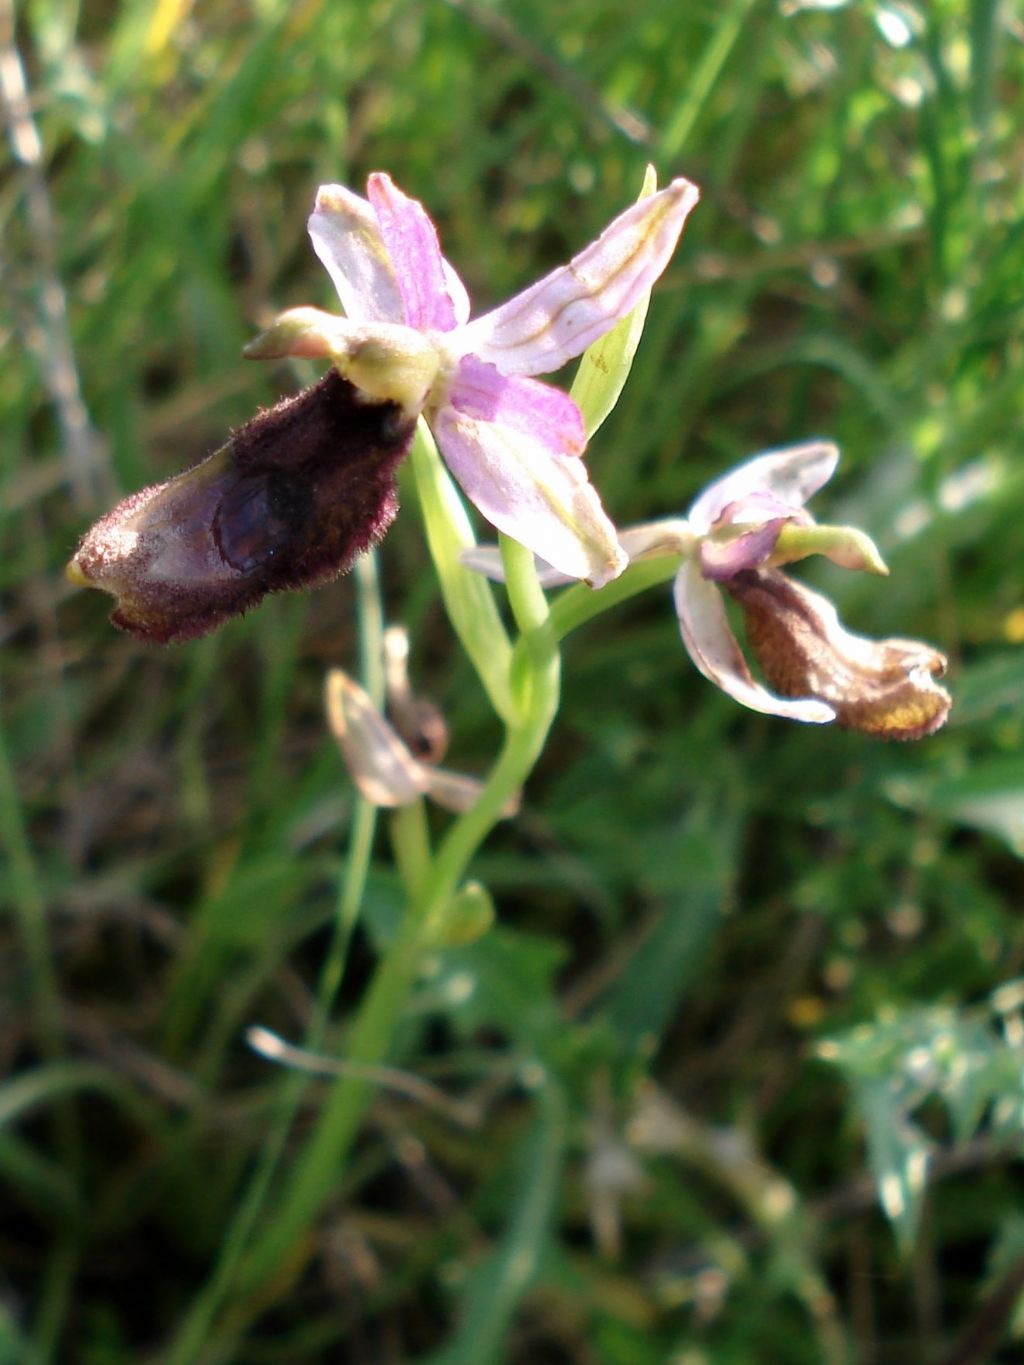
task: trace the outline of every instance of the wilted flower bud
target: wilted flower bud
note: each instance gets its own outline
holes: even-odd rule
[[[447,750],[449,737],[447,724],[439,707],[427,698],[413,693],[408,676],[409,640],[407,628],[393,624],[384,631],[383,646],[387,710],[395,730],[413,754],[422,762],[435,765],[442,761]]]
[[[258,415],[234,433],[226,445],[183,474],[128,496],[86,534],[67,570],[73,582],[109,591],[118,600],[111,621],[136,635],[162,642],[197,637],[257,603],[268,592],[314,585],[338,575],[382,536],[398,511],[393,471],[410,444],[415,423],[394,402],[366,402],[353,385],[333,372],[312,387]]]
[[[438,767],[415,756],[396,731],[379,712],[366,692],[340,668],[328,672],[325,684],[325,707],[330,728],[338,743],[352,778],[364,799],[377,806],[391,808],[410,804],[422,796],[428,796],[447,810],[461,813],[470,809],[480,797],[484,785],[477,779]],[[516,813],[519,804],[517,795],[506,803],[501,815],[508,817]]]

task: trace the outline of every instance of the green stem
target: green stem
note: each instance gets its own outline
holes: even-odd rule
[[[2,727],[0,727],[0,839],[7,852],[12,900],[18,919],[27,971],[28,984],[34,1005],[37,1042],[42,1054],[50,1061],[60,1060],[65,1051],[57,980],[47,933],[46,902],[38,870],[33,857]]]
[[[548,602],[540,585],[531,552],[503,535],[500,540],[511,609],[522,633],[512,658],[513,692],[519,714],[518,721],[507,729],[504,745],[478,801],[453,824],[438,849],[424,896],[428,933],[436,930],[472,857],[511,798],[526,779],[542,749],[558,707],[560,683],[560,656]]]
[[[508,723],[513,710],[509,693],[510,642],[497,609],[490,584],[478,574],[466,568],[461,561],[461,553],[476,543],[464,506],[441,461],[430,432],[421,419],[408,459],[415,481],[430,550],[449,621],[475,669],[496,713]]]
[[[12,898],[20,932],[40,1054],[47,1061],[58,1064],[67,1054],[58,983],[47,927],[45,894],[30,844],[3,729],[0,722],[0,845],[6,849],[9,863]],[[58,1344],[65,1307],[78,1266],[78,1225],[60,1237],[45,1279],[46,1288],[36,1339],[36,1356],[41,1363],[50,1360]],[[70,1095],[60,1095],[56,1101],[52,1118],[55,1143],[75,1187],[77,1208],[82,1174],[82,1142],[77,1110]]]
[[[393,851],[408,903],[419,904],[423,884],[430,867],[431,855],[424,800],[418,799],[407,805],[396,809],[392,815],[390,830]]]
[[[375,550],[371,550],[356,560],[353,572],[357,587],[359,644],[360,648],[360,669],[364,688],[378,709],[383,709],[385,689],[384,660],[384,618]]]
[[[511,606],[522,633],[509,670],[522,678],[519,714],[508,729],[503,749],[477,803],[453,824],[429,868],[419,903],[410,903],[401,929],[381,962],[361,1005],[347,1043],[346,1061],[358,1069],[385,1061],[424,955],[470,861],[515,789],[524,781],[542,747],[557,709],[559,690],[559,654],[546,599],[538,581],[531,554],[512,542],[503,543]],[[262,1285],[280,1269],[339,1184],[344,1162],[374,1091],[371,1082],[354,1074],[336,1080],[310,1139],[294,1166],[291,1181],[255,1247],[243,1274],[250,1289]]]
[[[595,617],[648,590],[674,578],[680,566],[681,556],[671,555],[642,560],[629,566],[622,575],[598,591],[594,591],[582,585],[576,585],[562,592],[551,606],[552,626],[557,639],[562,640],[571,632]]]

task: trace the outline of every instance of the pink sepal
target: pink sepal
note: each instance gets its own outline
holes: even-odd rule
[[[613,220],[598,239],[565,265],[465,328],[465,350],[495,364],[503,373],[532,375],[553,372],[578,355],[636,305],[658,278],[671,256],[687,216],[700,197],[696,186],[680,178],[660,192],[640,201]]]
[[[748,523],[754,520],[767,520],[776,515],[791,515],[828,481],[835,469],[839,458],[839,451],[831,442],[815,441],[758,455],[710,485],[692,505],[688,518],[695,533],[702,536],[715,524],[731,504],[737,504],[737,509],[728,520]],[[748,512],[741,510],[745,504],[752,504]]]
[[[553,453],[550,447],[513,425],[472,417],[448,405],[437,414],[432,427],[443,456],[465,492],[487,520],[572,579],[584,579],[597,588],[619,575],[628,563],[580,458]]]
[[[308,229],[314,250],[330,276],[347,317],[357,323],[383,321],[399,323],[404,320],[403,300],[393,266],[384,247],[376,214],[367,201],[341,185],[330,184],[319,187],[313,212],[308,221]]]
[[[435,227],[422,205],[399,190],[385,173],[375,172],[368,179],[368,197],[376,215],[382,240],[396,276],[404,307],[404,322],[418,330],[451,331],[458,323],[457,310],[448,289],[451,268],[446,272]]]

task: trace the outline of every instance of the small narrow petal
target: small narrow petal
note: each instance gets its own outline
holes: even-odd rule
[[[823,702],[811,699],[789,700],[775,696],[755,681],[727,619],[724,603],[719,589],[703,577],[698,561],[691,557],[686,560],[675,580],[674,597],[683,641],[694,663],[705,676],[741,704],[758,712],[810,723],[826,723],[835,719],[835,711]]]
[[[368,202],[341,185],[330,184],[319,187],[313,212],[308,221],[308,229],[314,250],[330,276],[347,317],[354,322],[382,321],[398,323],[405,321],[403,301],[394,267],[383,242],[376,213]]]
[[[464,551],[460,557],[462,563],[468,568],[495,582],[505,583],[506,577],[504,563],[500,548],[494,545],[478,545]],[[534,560],[535,568],[540,585],[545,589],[567,585],[576,580],[556,570],[544,560],[535,555]]]
[[[461,278],[446,258],[442,257],[442,265],[444,276],[446,292],[452,303],[456,327],[462,327],[468,322],[471,309],[471,305],[468,293]]]
[[[829,600],[773,568],[741,573],[727,587],[744,611],[748,642],[768,682],[785,696],[815,696],[834,709],[839,726],[887,738],[906,740],[922,738],[944,725],[952,702],[948,692],[935,680],[946,672],[946,660],[937,650],[922,642],[899,639],[875,641],[846,630]]]
[[[727,508],[734,504],[741,508],[751,500],[768,495],[770,501],[758,503],[760,509],[755,515],[757,520],[767,520],[780,513],[791,514],[803,507],[807,500],[827,482],[836,468],[840,452],[832,443],[816,441],[764,453],[754,457],[708,487],[693,504],[688,515],[695,533],[704,534],[720,519]]]
[[[462,414],[481,421],[499,422],[545,446],[554,454],[579,456],[586,446],[586,434],[581,413],[574,401],[563,391],[537,380],[519,376],[505,377],[495,367],[472,356],[464,356],[460,362],[450,389],[449,402]]]
[[[616,538],[615,529],[603,510],[596,492],[589,482],[583,460],[560,455],[515,427],[471,417],[448,405],[439,412],[432,426],[443,457],[471,501],[494,526],[521,543],[572,579],[585,579],[597,588],[619,575],[628,562]]]
[[[427,790],[427,770],[411,753],[392,728],[380,714],[365,691],[341,670],[330,670],[325,681],[325,705],[329,726],[341,749],[347,768],[361,794],[373,805],[390,808],[411,804]]]
[[[619,536],[621,546],[628,556],[631,563],[657,557],[689,554],[694,546],[695,538],[688,522],[680,517],[642,524],[622,530]]]
[[[786,523],[784,519],[775,519],[753,529],[718,540],[714,535],[704,538],[700,544],[700,559],[702,572],[705,578],[715,581],[725,581],[741,571],[759,566],[772,555],[781,532]]]
[[[419,330],[451,331],[459,322],[455,304],[448,291],[451,268],[446,272],[435,227],[422,204],[400,191],[386,174],[378,172],[370,176],[368,183],[368,197],[377,217],[381,235],[395,272],[404,307],[404,322]]]
[[[495,364],[503,373],[532,375],[552,372],[585,350],[640,301],[666,266],[688,215],[700,197],[696,186],[679,178],[662,191],[636,203],[613,221],[597,240],[562,267],[491,312],[469,324],[462,334],[465,350]]]
[[[639,525],[619,531],[619,542],[630,563],[663,556],[679,556],[690,553],[694,545],[694,537],[683,519],[666,519],[661,521]],[[460,559],[469,568],[496,582],[505,582],[504,564],[499,547],[491,545],[478,545],[464,551]],[[549,588],[566,585],[574,581],[571,577],[558,571],[543,559],[535,555],[535,568],[542,587]]]

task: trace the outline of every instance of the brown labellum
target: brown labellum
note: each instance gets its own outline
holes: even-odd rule
[[[946,657],[925,643],[905,639],[871,640],[844,629],[831,602],[773,568],[740,572],[723,585],[743,610],[748,642],[769,686],[784,697],[814,697],[833,707],[839,726],[883,737],[902,740],[919,739],[941,728],[952,705],[949,693],[936,681],[946,670]]]

